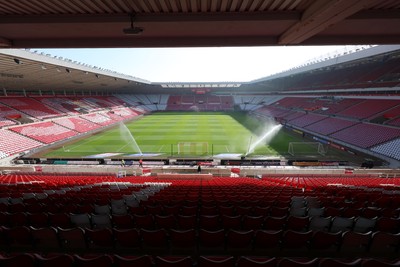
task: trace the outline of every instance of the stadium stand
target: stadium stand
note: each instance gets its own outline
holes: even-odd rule
[[[234,104],[232,96],[220,96],[221,100],[221,109],[224,110],[232,110],[233,108],[233,104]]]
[[[16,119],[20,117],[22,115],[17,111],[7,106],[0,104],[0,115],[1,113],[0,122],[0,127],[2,127],[16,124],[17,123],[13,121],[8,118],[12,118]]]
[[[29,116],[39,119],[43,119],[63,116],[66,114],[60,112],[53,108],[49,107],[34,99],[27,97],[0,97],[0,102],[21,112]]]
[[[0,129],[0,140],[3,140],[0,142],[0,146],[1,158],[2,158],[13,155],[36,148],[44,145],[43,144],[43,143],[37,141],[19,134],[12,132],[12,131]]]
[[[400,144],[400,138],[398,138],[394,140],[388,142],[371,148],[372,151],[376,152],[395,159],[398,160],[400,160],[400,148],[399,150]]]
[[[365,61],[355,66],[353,62],[344,63],[344,64],[333,65],[326,69],[322,68],[317,71],[301,73],[282,78],[278,78],[268,81],[268,86],[278,88],[284,91],[290,91],[305,90],[310,91],[318,89],[328,90],[360,88],[367,88],[392,87],[398,85],[398,66],[399,60],[397,56],[388,56],[382,55],[380,59],[375,58],[375,60]]]
[[[314,111],[316,112],[324,114],[334,115],[341,111],[345,110],[350,107],[359,103],[363,100],[362,99],[346,98],[335,98],[328,101],[324,101],[321,106],[321,108],[322,109]]]
[[[0,118],[0,127],[9,126],[9,125],[13,125],[17,124],[15,122],[4,118]]]
[[[284,97],[278,96],[271,96],[251,95],[234,95],[234,103],[239,106],[241,110],[254,110],[259,108],[263,106],[269,105],[282,99]]]
[[[275,107],[273,106],[264,106],[254,111],[257,114],[266,115],[264,116],[275,118],[279,121],[289,114],[293,113],[292,111]]]
[[[352,126],[356,124],[358,124],[358,122],[337,118],[333,118],[329,117],[319,121],[311,125],[306,126],[305,129],[314,132],[325,135],[330,135],[336,132],[341,130]]]
[[[311,106],[315,106],[315,104],[313,102],[312,104],[313,98],[293,97],[286,97],[281,99],[277,102],[275,102],[275,104],[288,109],[303,109],[309,107],[311,104]]]
[[[86,102],[91,104],[91,106],[96,107],[98,107],[91,111],[96,111],[101,109],[114,107],[120,105],[119,103],[114,103],[114,101],[118,101],[119,102],[116,98],[112,97],[94,96],[90,96],[83,99],[86,101]]]
[[[96,129],[100,127],[100,125],[94,123],[84,119],[77,117],[70,117],[68,118],[62,118],[53,120],[53,122],[62,126],[78,132],[83,133]]]
[[[109,125],[115,123],[116,121],[109,116],[103,112],[99,113],[94,113],[81,115],[82,118],[91,122],[102,125]],[[115,117],[117,118],[116,115]]]
[[[65,127],[75,131],[68,134],[60,135],[68,137],[91,130],[98,129],[102,126],[111,125],[120,121],[133,118],[150,110],[161,110],[161,105],[168,110],[190,110],[194,107],[198,110],[230,110],[237,105],[261,116],[271,118],[283,123],[287,123],[306,131],[326,136],[333,139],[363,148],[369,148],[396,139],[399,135],[397,127],[398,100],[377,100],[367,98],[315,97],[248,96],[235,96],[197,95],[141,95],[99,96],[87,98],[75,96],[49,97],[2,97],[0,101],[18,102],[17,110],[10,108],[3,103],[4,115],[18,113],[25,114],[23,110],[18,109],[21,105],[25,108],[32,100],[35,105],[29,107],[32,113],[42,114],[44,110],[57,109],[57,113],[52,116],[63,117],[52,121],[64,127],[53,130],[63,132]],[[396,154],[394,146],[387,145],[381,154],[392,158]],[[61,137],[45,138],[26,135],[45,143],[50,143],[61,140]],[[13,126],[16,122],[4,119],[3,127]],[[23,128],[30,129],[25,125],[11,129],[23,134],[27,131],[18,130]],[[76,117],[77,112],[86,113]],[[131,107],[124,106],[134,104],[139,106]],[[368,124],[364,121],[369,119],[372,123]],[[96,109],[96,113],[88,113]],[[37,115],[43,119],[47,117]]]
[[[167,109],[165,110],[179,110],[181,107],[181,96],[171,95],[170,95],[168,99],[167,105]]]
[[[380,118],[383,118],[383,123],[386,124],[396,126],[400,126],[400,106],[396,106],[398,107],[393,108],[378,116],[376,116],[376,119],[378,119],[378,123]]]
[[[169,95],[168,95],[163,94],[159,96],[160,100],[158,103],[160,103],[157,106],[159,111],[160,110],[165,110],[167,106]]]
[[[196,103],[197,105],[196,99],[195,101],[196,96],[194,95],[183,95],[180,97],[180,101],[181,105],[194,105]],[[198,95],[197,97],[199,97]]]
[[[289,121],[289,123],[290,123],[299,127],[304,127],[322,120],[326,118],[325,117],[320,115],[314,114],[306,114],[302,116],[301,116]]]
[[[126,114],[126,112],[118,110],[114,111],[114,110],[112,111],[108,111],[110,112],[103,113],[103,115],[111,119],[115,122],[117,122],[121,121],[125,119],[134,117],[136,115],[129,114],[128,112],[129,115]],[[121,114],[128,115],[125,117],[121,115]]]
[[[369,99],[362,102],[352,106],[342,111],[337,113],[337,115],[352,117],[352,118],[365,119],[385,111],[389,110],[394,107],[398,105],[399,102],[396,100],[386,100],[382,99],[370,100]]]
[[[383,145],[382,149],[378,148],[382,155],[397,159],[395,146],[389,145],[391,140],[397,139],[400,135],[400,130],[397,126],[398,100],[361,98],[325,97],[296,97],[286,97],[268,105],[265,105],[252,111],[255,114],[271,118],[278,122],[296,127],[304,131],[325,136],[324,138],[328,138],[333,141],[335,140],[363,148],[369,148],[389,141],[388,145]]]
[[[79,110],[80,106],[76,104],[76,100],[72,99],[69,97],[38,97],[36,96],[33,98],[39,101],[45,105],[52,107],[70,116],[80,114],[78,110]]]
[[[296,119],[305,115],[305,113],[303,112],[292,112],[288,114],[284,117],[282,118],[286,121],[296,121]]]
[[[51,175],[0,175],[0,213],[2,257],[0,263],[4,265],[15,261],[31,267],[44,261],[43,257],[71,257],[70,261],[63,258],[63,263],[81,264],[78,255],[86,255],[91,264],[113,267],[112,262],[125,261],[130,264],[165,260],[173,265],[185,258],[189,258],[187,266],[193,267],[194,262],[209,261],[214,263],[230,261],[229,266],[254,266],[249,264],[256,261],[255,266],[267,262],[284,266],[284,261],[297,262],[295,266],[336,266],[339,262],[379,262],[398,261],[400,225],[398,219],[399,194],[389,194],[400,185],[397,179],[368,176],[351,177],[309,176],[264,176],[260,179],[220,177],[205,181],[200,179],[163,181],[153,177],[125,177],[123,184],[119,178],[109,176]],[[318,228],[318,221],[328,222],[325,229]],[[328,261],[334,261],[334,265],[323,265]],[[137,202],[128,202],[133,197]],[[276,217],[278,210],[282,217]],[[280,222],[273,225],[273,219]],[[301,211],[303,215],[293,215]]]
[[[112,111],[113,113],[118,115],[125,119],[130,118],[132,118],[139,115],[146,113],[146,111],[145,110],[141,110],[138,108],[120,108],[116,109],[113,109]]]
[[[116,97],[97,96],[88,98],[75,96],[58,96],[54,97],[46,96],[21,97],[1,97],[0,101],[5,104],[0,104],[1,116],[13,116],[17,121],[24,117],[34,119],[33,121],[40,119],[48,119],[53,118],[52,121],[48,121],[39,123],[32,123],[32,120],[22,120],[18,123],[23,125],[15,126],[17,122],[9,120],[3,117],[0,118],[0,126],[9,128],[12,132],[6,131],[2,131],[3,138],[1,143],[2,147],[0,151],[2,158],[32,149],[32,148],[41,146],[66,139],[79,134],[98,129],[105,126],[117,123],[123,120],[131,119],[147,112],[147,109],[143,109],[138,107],[124,107],[125,102]],[[96,109],[97,113],[87,113]],[[43,143],[34,142],[32,138]],[[6,106],[11,104],[13,108]],[[30,137],[25,139],[23,136]],[[37,117],[28,117],[33,115]],[[17,135],[11,132],[19,133]]]
[[[27,125],[20,126],[16,126],[9,129],[22,135],[26,136],[44,143],[47,144],[66,139],[77,135],[77,132],[54,123],[49,121],[46,122],[34,123]]]
[[[400,117],[398,118],[392,119],[391,121],[387,123],[387,124],[400,127]]]
[[[195,95],[170,95],[168,101],[167,105],[166,110],[175,111],[187,111],[191,110],[198,111],[222,111],[233,110],[234,102],[232,96],[217,96]]]
[[[166,102],[165,97],[169,97],[167,95],[163,97],[159,95],[153,95],[149,94],[149,95],[127,94],[117,94],[114,96],[118,98],[122,101],[128,106],[136,107],[147,111],[164,110],[165,108]],[[151,102],[150,99],[157,100],[157,102]],[[162,105],[155,104],[153,103],[161,103]],[[162,102],[158,101],[162,100]]]
[[[357,124],[345,129],[339,131],[330,135],[332,137],[341,141],[361,147],[366,148],[380,144],[387,141],[391,140],[400,136],[400,129],[387,127],[380,125],[368,124],[362,123],[364,124]]]

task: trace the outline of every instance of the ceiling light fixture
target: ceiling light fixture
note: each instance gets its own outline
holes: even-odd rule
[[[138,35],[142,33],[144,29],[141,27],[135,27],[133,24],[135,17],[135,13],[131,13],[130,15],[130,19],[131,23],[130,28],[125,28],[123,29],[123,33],[127,35]]]

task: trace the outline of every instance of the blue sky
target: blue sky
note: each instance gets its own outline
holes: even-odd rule
[[[280,72],[302,64],[310,60],[326,55],[332,55],[340,50],[349,50],[354,46],[303,46],[281,47],[228,47],[206,48],[138,48],[116,49],[37,49],[38,52],[43,52],[52,56],[59,56],[84,63],[155,82],[246,82]]]

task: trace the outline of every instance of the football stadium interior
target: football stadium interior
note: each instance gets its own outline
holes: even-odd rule
[[[0,2],[0,177],[0,266],[95,266],[100,267],[141,266],[161,267],[168,266],[192,267],[311,266],[400,266],[400,2],[390,0],[159,0],[113,0],[107,1],[36,0]],[[247,82],[154,82],[89,64],[35,51],[41,48],[198,47],[292,45],[347,45],[356,45],[353,49],[320,58],[278,73]]]

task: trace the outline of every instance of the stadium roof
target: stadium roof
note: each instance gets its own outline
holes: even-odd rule
[[[330,66],[344,64],[366,60],[376,57],[393,56],[398,57],[400,53],[400,45],[384,45],[351,51],[328,58],[323,59],[276,74],[249,82],[219,82],[213,83],[207,82],[201,83],[156,83],[124,74],[79,62],[35,52],[31,50],[13,49],[1,49],[0,54],[0,87],[10,93],[25,90],[26,93],[37,93],[38,91],[63,94],[64,92],[80,94],[117,93],[127,92],[132,93],[164,93],[181,92],[183,88],[188,90],[197,89],[210,89],[224,92],[246,90],[253,90],[268,93],[271,89],[264,83],[274,79]]]
[[[83,0],[33,0],[29,1],[0,1],[0,46],[12,48],[107,47],[150,47],[229,46],[293,45],[376,44],[400,44],[400,2],[395,0],[244,0]],[[129,30],[132,18],[133,29]],[[137,35],[126,34],[126,33],[142,33]]]

